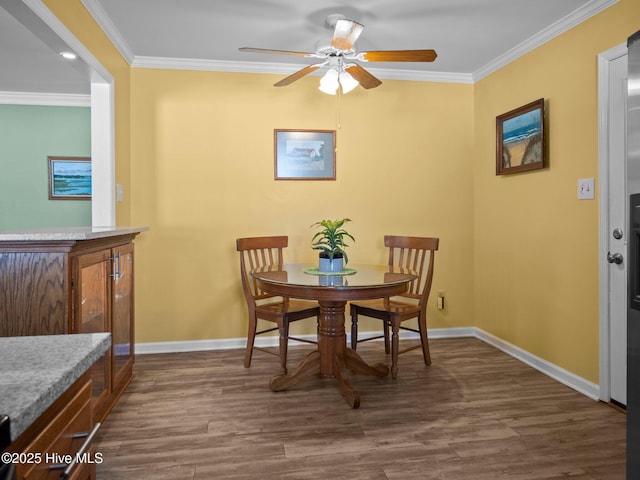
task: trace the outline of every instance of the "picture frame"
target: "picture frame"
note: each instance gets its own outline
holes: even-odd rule
[[[496,175],[502,175],[545,168],[546,163],[545,112],[545,98],[541,98],[496,117]]]
[[[48,173],[49,195],[49,200],[90,200],[92,196],[91,171],[91,157],[48,156]]]
[[[336,157],[335,153],[336,137],[336,130],[308,130],[274,129],[274,180],[336,180]]]

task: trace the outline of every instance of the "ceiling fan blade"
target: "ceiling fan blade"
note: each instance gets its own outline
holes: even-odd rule
[[[274,86],[280,87],[281,86],[286,86],[303,77],[311,73],[323,65],[324,64],[313,64],[315,65],[310,65],[302,69],[297,71],[274,84]]]
[[[357,64],[351,64],[346,66],[346,70],[352,77],[356,79],[363,88],[368,89],[374,88],[382,84],[380,80],[374,76],[361,66]]]
[[[431,62],[435,60],[438,54],[433,50],[429,49],[430,50],[397,50],[381,51],[359,52],[358,57],[359,60],[371,62]]]
[[[247,52],[262,53],[291,55],[295,56],[312,57],[313,53],[282,50],[265,49],[259,48],[243,47],[238,49],[240,50],[238,51]]]
[[[340,19],[336,21],[334,33],[331,46],[336,49],[344,51],[349,51],[352,49],[353,45],[363,31],[364,26],[352,20]]]

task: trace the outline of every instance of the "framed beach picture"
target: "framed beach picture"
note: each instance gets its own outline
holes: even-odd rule
[[[528,104],[496,117],[496,141],[497,145],[496,164],[496,175],[507,174],[545,168],[545,158],[544,97]]]
[[[91,157],[70,157],[48,156],[49,200],[87,200],[91,199],[92,190],[91,175]]]
[[[274,134],[275,164],[275,180],[336,180],[335,136],[335,130],[293,130],[275,129]]]

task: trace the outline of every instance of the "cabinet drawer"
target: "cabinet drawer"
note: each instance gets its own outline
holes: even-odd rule
[[[27,453],[40,454],[38,463],[29,465],[19,465],[18,472],[18,479],[38,480],[43,479],[59,479],[67,466],[63,463],[67,460],[64,456],[70,455],[72,460],[75,460],[76,456],[92,429],[91,392],[91,381],[84,384],[75,396],[71,400],[46,426],[41,432],[23,451]],[[89,474],[81,478],[95,478],[95,465],[89,465],[82,463],[77,465],[77,472],[71,474],[70,478],[75,478],[80,471],[86,471],[89,467]],[[92,459],[89,453],[86,459]]]

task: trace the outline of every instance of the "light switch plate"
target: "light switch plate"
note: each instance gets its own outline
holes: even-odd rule
[[[580,200],[595,199],[595,183],[594,178],[588,178],[584,179],[578,179],[578,199]]]

